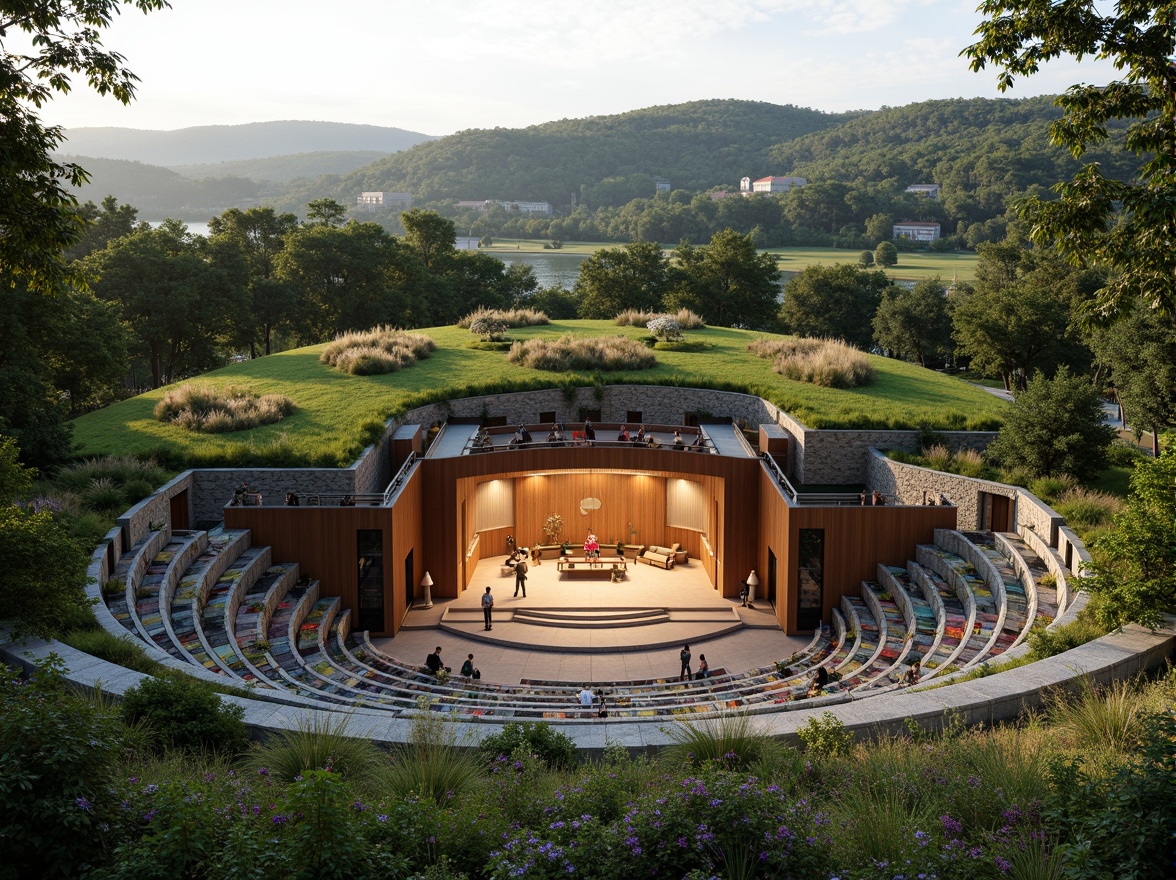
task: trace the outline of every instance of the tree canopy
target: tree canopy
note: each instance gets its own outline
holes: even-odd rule
[[[56,93],[67,93],[72,87],[72,76],[81,76],[97,92],[127,104],[133,97],[136,79],[121,55],[102,47],[101,35],[124,4],[146,12],[167,6],[166,0],[56,0],[52,2],[0,2],[0,283],[8,287],[20,276],[30,288],[53,293],[69,276],[62,254],[82,236],[84,224],[68,186],[77,186],[87,178],[81,166],[58,160],[53,154],[62,141],[61,128],[44,125],[37,113]],[[4,40],[10,31],[27,33],[32,48],[26,53],[11,50]]]
[[[1108,279],[1091,306],[1095,317],[1116,318],[1134,299],[1176,320],[1176,159],[1176,69],[1170,61],[1176,41],[1176,18],[1172,4],[1123,0],[1112,5],[1086,0],[1058,4],[1029,0],[986,0],[979,9],[986,17],[976,32],[981,39],[963,51],[977,72],[992,63],[998,70],[998,86],[1003,92],[1012,88],[1017,77],[1037,74],[1042,64],[1064,55],[1110,60],[1122,77],[1104,85],[1073,85],[1056,102],[1063,114],[1050,128],[1051,142],[1088,161],[1069,180],[1054,187],[1057,199],[1030,198],[1021,205],[1022,215],[1031,221],[1034,241],[1054,246],[1076,265],[1098,265],[1108,270]],[[1116,178],[1090,153],[1103,145],[1142,160],[1135,179]]]
[[[779,318],[785,332],[807,337],[840,339],[863,350],[870,350],[873,338],[873,319],[883,293],[892,283],[880,270],[868,270],[848,263],[829,267],[821,265],[808,267],[785,284],[783,302],[779,310]]]
[[[1038,371],[1029,381],[1025,390],[1017,394],[997,438],[985,452],[1007,469],[1022,469],[1035,477],[1068,474],[1082,481],[1093,479],[1106,464],[1108,447],[1114,437],[1114,430],[1105,424],[1101,398],[1096,388],[1084,377],[1072,375],[1067,367],[1062,367],[1052,379]]]
[[[675,288],[665,297],[668,308],[688,308],[700,315],[708,325],[760,329],[768,329],[774,325],[779,295],[779,272],[774,255],[757,253],[751,236],[727,229],[713,235],[708,245],[698,247],[685,243],[678,246]]]

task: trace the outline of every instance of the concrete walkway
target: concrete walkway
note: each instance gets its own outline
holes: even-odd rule
[[[577,691],[583,683],[606,684],[611,682],[676,677],[679,670],[679,652],[684,642],[691,645],[695,667],[700,653],[705,654],[712,669],[744,670],[785,658],[809,644],[810,637],[788,637],[780,630],[770,604],[759,602],[747,610],[737,601],[720,598],[698,560],[668,571],[630,561],[625,581],[613,584],[606,577],[560,576],[553,558],[529,569],[526,598],[513,596],[515,578],[499,576],[501,557],[481,561],[471,586],[456,599],[436,601],[432,609],[411,609],[397,637],[372,640],[378,648],[401,661],[420,664],[436,645],[442,645],[442,659],[456,671],[470,652],[485,681],[516,684],[525,679],[566,682]],[[493,630],[484,631],[479,602],[486,586],[491,586],[495,601]],[[557,619],[555,626],[513,620],[516,611],[538,612]],[[657,608],[667,612],[659,622],[640,624],[639,616]],[[619,618],[615,625],[601,618],[608,616]]]

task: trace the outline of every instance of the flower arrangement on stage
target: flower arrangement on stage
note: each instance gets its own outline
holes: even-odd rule
[[[600,550],[600,545],[595,535],[590,534],[585,542],[583,546],[586,558],[595,558],[599,556]]]

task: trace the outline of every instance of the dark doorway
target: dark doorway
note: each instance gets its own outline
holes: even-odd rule
[[[551,424],[557,422],[558,420],[556,411],[541,411],[538,418],[540,424]]]
[[[581,408],[579,411],[579,421],[582,422],[588,421],[597,422],[601,421],[601,413],[600,409],[587,409]]]
[[[406,606],[411,606],[414,600],[416,580],[414,569],[414,550],[410,549],[404,560],[405,587],[407,598]]]
[[[824,529],[798,529],[798,581],[796,630],[801,631],[811,631],[821,626],[823,613],[823,579]]]
[[[643,411],[627,411],[626,419],[628,423],[631,423],[639,425],[643,422]]]
[[[185,489],[170,498],[170,521],[172,530],[186,530],[190,529],[189,504],[189,490]]]
[[[777,557],[769,547],[768,552],[767,583],[767,598],[774,608],[777,606],[777,590],[778,586],[777,573]]]
[[[986,492],[979,492],[978,503],[978,523],[980,530],[1002,532],[1013,531],[1012,514],[1013,507],[1011,499],[1005,496]]]
[[[378,529],[357,530],[356,536],[358,567],[358,629],[379,632],[386,631],[384,608],[383,530]]]

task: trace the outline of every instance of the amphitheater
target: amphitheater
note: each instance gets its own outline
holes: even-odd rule
[[[788,739],[811,718],[829,710],[860,737],[902,729],[905,718],[934,729],[949,711],[973,725],[1011,718],[1084,674],[1105,682],[1159,666],[1176,654],[1176,629],[1126,628],[1059,656],[977,678],[968,674],[1024,653],[1029,632],[1071,621],[1085,602],[1079,573],[1087,551],[1059,515],[1023,488],[932,471],[890,460],[882,449],[917,450],[915,431],[814,431],[756,396],[698,389],[620,386],[469,398],[413,410],[388,423],[384,437],[347,469],[188,470],[124,513],[92,558],[88,588],[101,624],[164,664],[250,693],[232,697],[255,732],[295,727],[311,713],[348,713],[350,731],[387,744],[406,740],[413,715],[425,709],[452,714],[473,739],[508,721],[549,721],[591,752],[612,743],[640,749],[666,744],[669,723],[745,711],[772,735]],[[143,677],[54,642],[30,641],[0,646],[6,661],[27,665],[55,652],[78,685],[119,695]],[[513,597],[514,577],[502,564],[506,546],[539,543],[546,518],[561,511],[568,532],[540,554],[529,575],[530,598]],[[485,672],[480,680],[427,675],[419,665],[437,643],[454,669],[471,652]],[[678,681],[677,650],[684,643],[712,660],[708,679]],[[570,561],[587,531],[599,533],[607,557],[600,567]],[[607,693],[608,718],[581,712],[574,696],[584,683]],[[641,421],[660,442],[653,447],[614,440],[621,427]],[[478,600],[488,584],[496,597],[494,630],[484,629]],[[983,447],[988,434],[947,434],[955,447]],[[566,420],[566,442],[542,442],[551,422]],[[529,425],[536,443],[510,443],[515,424]],[[923,670],[919,685],[902,686],[903,675],[917,658]],[[830,673],[827,687],[809,697],[809,683],[819,668]],[[749,580],[760,590],[744,608],[738,591]],[[667,551],[648,565],[637,562],[649,546]],[[585,412],[597,424],[594,443],[582,433]],[[689,449],[674,449],[673,432],[684,432]],[[288,491],[300,495],[298,507],[281,503]]]

